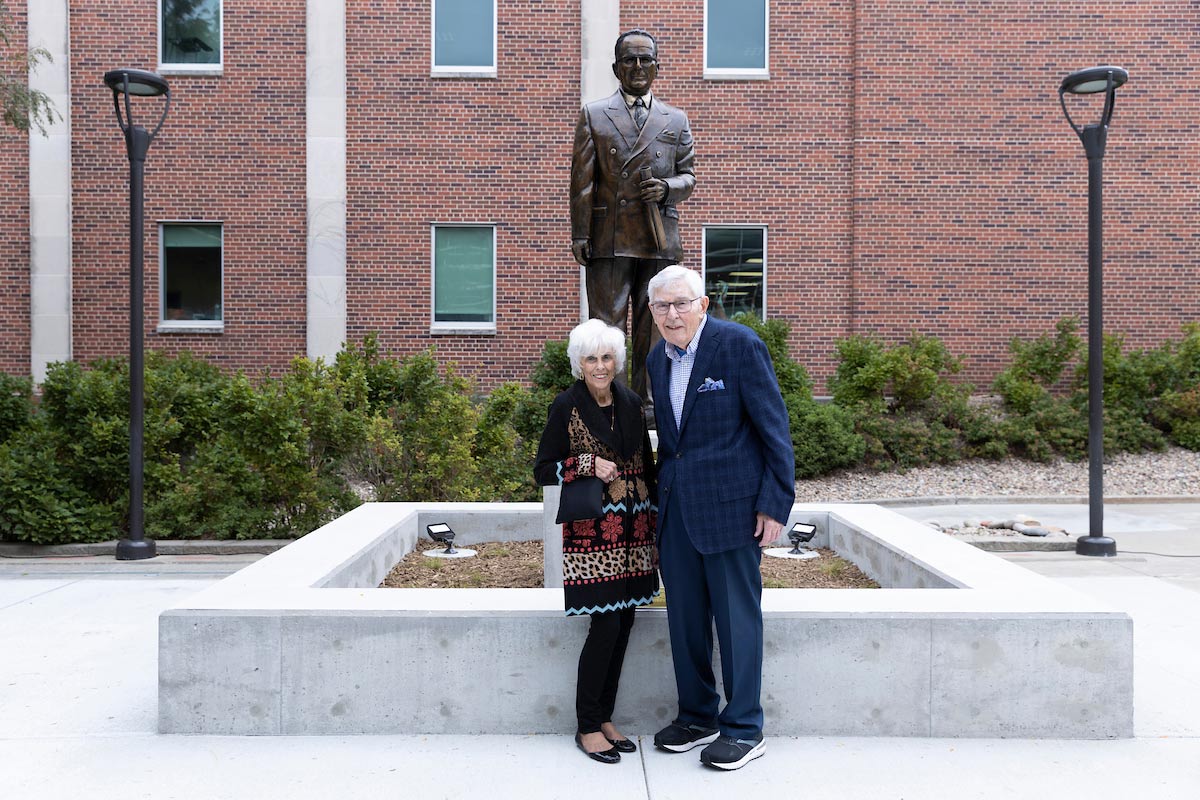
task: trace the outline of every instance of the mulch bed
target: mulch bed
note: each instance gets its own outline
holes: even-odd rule
[[[445,548],[428,540],[419,540],[414,550],[393,568],[382,584],[381,588],[541,588],[543,578],[543,551],[541,542],[491,542],[471,545],[470,549],[477,550],[477,557],[458,559],[441,559],[423,556],[423,551]],[[821,558],[808,560],[783,559],[764,557],[762,563],[763,582],[766,588],[878,588],[877,584],[855,566],[837,556],[830,550],[820,548]]]

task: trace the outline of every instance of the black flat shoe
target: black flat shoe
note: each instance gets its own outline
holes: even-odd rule
[[[590,758],[601,763],[608,764],[617,764],[620,760],[620,755],[616,747],[606,751],[594,752],[587,751],[582,743],[581,736],[578,732],[574,738],[578,748]]]
[[[614,749],[620,753],[633,753],[637,751],[637,746],[632,740],[626,739],[619,740],[608,738],[608,741],[612,744]]]

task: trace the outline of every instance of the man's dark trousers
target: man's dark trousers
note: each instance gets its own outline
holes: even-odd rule
[[[652,345],[662,340],[648,308],[647,285],[650,279],[662,269],[675,262],[659,259],[633,258],[593,258],[585,269],[589,315],[625,332],[631,301],[633,305],[631,367],[629,386],[645,402],[650,400],[645,367],[646,359]]]
[[[756,543],[709,555],[698,552],[692,544],[677,505],[677,493],[670,492],[661,510],[660,563],[668,607],[668,622],[679,701],[679,722],[708,726],[718,724],[722,733],[737,738],[750,738],[762,733],[763,713],[760,699],[763,655],[763,631],[761,609],[761,550]],[[714,617],[720,646],[722,675],[727,705],[718,716],[719,697],[712,668],[712,633]]]

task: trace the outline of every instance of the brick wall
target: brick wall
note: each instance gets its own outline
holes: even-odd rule
[[[30,269],[28,135],[20,133],[0,122],[0,298],[0,372],[26,376],[30,374]],[[19,3],[10,8],[15,27],[10,45],[11,49],[18,51],[26,47],[25,28],[25,3]]]
[[[231,368],[279,370],[305,351],[306,232],[305,227],[305,0],[225,0],[224,76],[166,76],[172,88],[172,105],[164,127],[151,146],[145,169],[145,308],[147,348],[173,352],[187,349]],[[103,76],[107,70],[124,66],[157,69],[157,19],[154,1],[92,0],[72,4],[71,15],[74,215],[73,342],[77,360],[128,353],[129,165]],[[198,220],[224,223],[224,334],[155,333],[159,314],[159,241],[157,221]],[[161,101],[148,100],[135,107],[135,121],[155,125]]]
[[[967,356],[966,378],[984,387],[1007,360],[1007,341],[1015,334],[1048,332],[1057,318],[1072,313],[1087,321],[1087,161],[1058,104],[1057,88],[1063,76],[1077,69],[1110,63],[1127,67],[1131,81],[1118,92],[1104,167],[1105,331],[1127,333],[1130,344],[1150,347],[1178,333],[1181,322],[1200,318],[1200,290],[1194,276],[1200,241],[1196,226],[1196,183],[1200,152],[1197,128],[1200,94],[1174,89],[1196,85],[1200,14],[1195,4],[1175,2],[1101,2],[1076,10],[1062,4],[975,1],[955,4],[866,0],[858,4],[856,85],[854,330],[881,332],[893,340],[911,330],[943,336],[952,351]],[[1076,98],[1082,123],[1099,120],[1101,100]]]
[[[1196,134],[1200,8],[1183,2],[1100,2],[1079,13],[1061,4],[972,0],[955,4],[893,0],[771,2],[770,81],[704,81],[702,0],[622,0],[621,29],[642,26],[658,34],[663,64],[655,91],[690,115],[697,146],[697,190],[681,208],[687,264],[699,266],[703,225],[760,224],[768,226],[767,310],[793,324],[792,350],[821,383],[832,373],[833,341],[855,331],[899,341],[912,331],[938,335],[968,360],[964,378],[984,388],[1006,361],[1010,336],[1046,332],[1065,313],[1086,318],[1086,159],[1057,106],[1056,85],[1073,69],[1112,62],[1129,68],[1132,80],[1119,92],[1105,167],[1106,327],[1136,346],[1153,346],[1200,316],[1200,291],[1193,273],[1200,246],[1196,191],[1200,141]],[[570,256],[567,191],[573,122],[579,105],[579,2],[500,2],[497,79],[431,78],[429,1],[347,2],[347,253],[348,337],[379,331],[384,345],[406,354],[433,344],[485,388],[527,376],[546,339],[563,337],[578,319],[578,270]],[[278,368],[305,351],[305,0],[227,0],[224,77],[170,77],[177,101],[146,166],[146,220],[209,220],[225,222],[225,334],[158,334],[158,239],[153,223],[146,228],[147,346],[200,352],[234,368]],[[126,352],[128,165],[101,74],[116,65],[155,67],[155,3],[83,0],[71,4],[74,234],[74,348],[78,359]],[[497,225],[497,332],[493,335],[430,335],[430,226],[440,221]],[[3,368],[25,371],[28,364],[28,190],[24,139],[0,133],[0,276],[5,296]]]
[[[497,78],[430,78],[430,2],[406,0],[385,4],[347,4],[348,137],[348,338],[359,341],[366,332],[377,331],[384,346],[407,353],[435,344],[440,359],[457,362],[462,372],[477,376],[481,388],[527,378],[547,338],[563,338],[579,320],[578,269],[569,250],[568,184],[574,121],[579,105],[579,2],[504,1],[499,4]],[[496,335],[431,335],[431,224],[463,222],[496,224]]]
[[[792,350],[820,382],[832,372],[833,340],[857,331],[897,342],[913,331],[939,336],[967,360],[963,377],[984,388],[1008,360],[1007,344],[1012,335],[1048,332],[1059,317],[1075,313],[1087,324],[1087,166],[1081,146],[1063,118],[1055,95],[1060,78],[1074,69],[1106,63],[1124,64],[1134,77],[1119,93],[1105,166],[1106,331],[1126,333],[1134,346],[1154,346],[1200,316],[1200,291],[1193,276],[1200,238],[1196,231],[1197,93],[1169,90],[1194,83],[1200,12],[1182,3],[1104,3],[1073,16],[1057,4],[892,2],[771,4],[770,82],[702,80],[703,8],[701,2],[622,2],[622,30],[640,25],[658,35],[663,64],[655,89],[689,112],[697,142],[697,190],[683,211],[685,243],[698,266],[703,223],[767,223],[767,313],[792,322]]]

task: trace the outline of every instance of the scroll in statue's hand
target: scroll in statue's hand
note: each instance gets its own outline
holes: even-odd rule
[[[664,180],[657,178],[650,178],[640,182],[640,195],[643,201],[650,202],[661,202],[667,197],[667,185]]]

